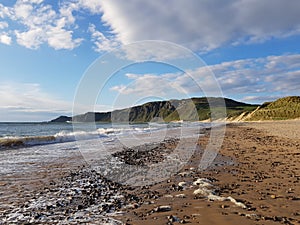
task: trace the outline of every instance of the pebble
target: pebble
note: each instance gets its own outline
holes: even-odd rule
[[[186,182],[179,182],[178,185],[179,187],[184,188],[188,185],[187,184]]]
[[[184,194],[178,194],[176,195],[175,196],[175,197],[180,198],[186,198],[186,195]]]
[[[171,206],[167,205],[162,205],[164,206],[159,206],[153,209],[153,212],[166,212],[171,211],[172,207],[171,209]]]
[[[182,172],[177,174],[180,175],[178,176],[185,177],[187,176],[191,173],[187,172]]]
[[[1,224],[58,224],[77,224],[82,223],[113,224],[117,225],[122,223],[109,217],[111,213],[116,214],[128,205],[128,207],[139,207],[138,202],[141,200],[136,196],[127,193],[121,185],[110,181],[103,177],[95,171],[88,168],[84,168],[71,173],[58,182],[52,183],[50,187],[45,187],[43,191],[38,194],[32,192],[27,194],[28,200],[25,204],[0,212]],[[146,196],[151,193],[145,193]]]
[[[276,195],[272,195],[270,196],[272,199],[276,199],[277,198]]]
[[[173,198],[173,195],[164,195],[165,198]]]
[[[171,222],[180,222],[181,221],[180,218],[176,217],[178,216],[171,215],[169,216],[167,216],[168,221]]]
[[[221,208],[225,209],[229,207],[229,205],[221,205]]]

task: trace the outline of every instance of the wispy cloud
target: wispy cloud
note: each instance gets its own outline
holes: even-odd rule
[[[3,109],[7,109],[14,110],[20,112],[66,112],[64,113],[70,112],[72,105],[68,102],[60,100],[48,94],[42,90],[39,84],[31,83],[23,83],[25,84],[17,83],[7,83],[0,85],[0,93],[1,97],[0,108]]]
[[[40,85],[36,83],[14,83],[0,83],[0,94],[1,98],[0,105],[0,121],[47,121],[51,119],[60,115],[72,115],[73,101],[66,101],[62,100],[58,97],[48,93],[44,91]],[[101,111],[108,111],[112,109],[112,106],[101,105],[97,104],[91,106],[82,104],[79,105],[77,104],[78,113],[84,113],[90,110]]]
[[[239,95],[241,100],[245,99],[254,101],[256,100],[265,101],[270,99],[267,97],[263,97],[260,95],[268,96],[299,95],[300,85],[300,67],[299,63],[300,55],[283,55],[281,56],[272,56],[264,58],[239,60],[208,66],[186,71],[186,73],[162,74],[158,75],[154,74],[126,74],[131,81],[129,85],[123,84],[117,85],[111,88],[111,91],[117,91],[121,94],[125,95],[152,96],[157,96],[158,94],[167,98],[171,98],[178,93],[193,95],[206,94],[206,90],[213,92],[217,81],[225,96]],[[213,73],[214,77],[209,74],[209,70]]]
[[[70,114],[72,104],[58,99],[42,91],[38,84],[29,84],[9,83],[3,84],[3,82],[0,86],[0,93],[1,97],[0,106],[0,121],[46,121],[51,119],[59,115],[64,114]]]
[[[116,40],[114,36],[106,37],[101,31],[97,30],[95,25],[94,24],[90,24],[88,30],[91,34],[91,40],[93,41],[95,48],[94,46],[95,51],[99,52],[110,51],[114,50],[115,49],[120,46],[121,43]]]

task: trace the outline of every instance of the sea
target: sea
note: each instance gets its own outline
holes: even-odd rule
[[[0,176],[3,180],[7,176],[18,174],[24,174],[24,178],[30,172],[38,170],[41,166],[47,163],[52,163],[59,162],[80,153],[87,162],[93,161],[96,155],[99,159],[103,159],[115,152],[125,147],[131,147],[140,145],[157,143],[170,138],[194,137],[195,140],[198,139],[202,129],[212,125],[208,123],[194,122],[181,122],[163,123],[149,123],[127,124],[97,123],[11,123],[0,123]]]

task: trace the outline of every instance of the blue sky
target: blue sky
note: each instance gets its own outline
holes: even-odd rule
[[[212,72],[222,91],[223,96],[251,103],[260,103],[289,95],[299,95],[300,85],[300,0],[285,0],[233,0],[229,1],[211,0],[170,1],[112,0],[108,1],[94,0],[62,0],[58,1],[42,0],[1,0],[0,5],[0,121],[42,121],[51,119],[62,114],[71,116],[74,96],[82,78],[89,67],[96,60],[100,61],[106,53],[133,43],[149,40],[160,40],[189,49],[205,62],[207,66],[198,68],[192,65],[184,71],[160,62],[137,63],[115,72],[105,84],[98,84],[103,87],[94,108],[99,111],[103,111],[130,106],[152,100],[183,98],[190,96],[199,96],[204,94],[190,79],[186,72],[201,80],[208,70]],[[181,57],[168,54],[168,49],[154,48],[146,52],[135,49],[130,53],[138,58],[155,51],[165,57]],[[170,84],[185,90],[177,92],[169,88]],[[90,107],[82,105],[82,113]],[[128,101],[134,96],[135,102]],[[210,87],[208,83],[203,85]]]

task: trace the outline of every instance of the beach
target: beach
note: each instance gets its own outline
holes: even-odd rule
[[[97,224],[228,224],[300,224],[300,120],[285,121],[238,123],[231,123],[226,125],[226,134],[220,151],[212,166],[202,172],[197,169],[204,149],[208,142],[211,129],[204,129],[203,133],[198,142],[199,147],[186,165],[179,171],[164,181],[142,187],[122,185],[112,181],[101,175],[87,164],[81,154],[75,153],[59,160],[42,165],[38,171],[32,171],[26,174],[26,180],[19,177],[2,177],[0,185],[1,209],[0,214],[1,224],[30,223],[74,224],[78,223]],[[148,144],[139,147],[150,154],[140,154],[137,161],[133,160],[131,149],[121,149],[114,156],[132,165],[144,165],[149,161],[157,163],[176,146],[176,138],[169,138],[154,147]]]
[[[191,171],[186,167],[187,174],[183,177],[179,175],[170,180],[169,183],[161,184],[154,188],[156,190],[161,190],[160,195],[164,196],[152,204],[142,206],[134,211],[129,218],[129,224],[154,224],[166,224],[174,219],[169,216],[174,216],[178,219],[178,223],[207,224],[300,224],[300,150],[299,131],[300,123],[296,121],[291,121],[248,123],[240,123],[227,125],[225,138],[219,154],[230,157],[236,161],[236,165],[230,166],[214,167],[207,171],[199,173]],[[198,188],[190,185],[199,177],[208,179],[217,188],[218,195],[224,197],[230,196],[244,204],[246,208],[241,207],[229,201],[210,201],[205,198],[197,197],[192,193]],[[178,186],[178,183],[183,181],[188,184],[185,190],[174,191],[170,191],[170,185]],[[151,212],[152,209],[161,205],[167,205],[171,206],[172,210],[167,212]],[[207,140],[201,139],[200,145],[205,146]]]

